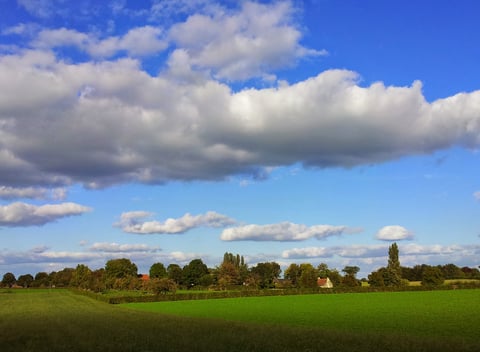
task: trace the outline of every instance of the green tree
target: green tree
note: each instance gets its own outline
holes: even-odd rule
[[[251,273],[256,279],[251,281],[258,282],[259,288],[270,288],[274,287],[274,279],[276,279],[280,276],[281,270],[280,265],[275,262],[268,262],[264,263],[259,263],[251,269]]]
[[[150,291],[157,295],[161,294],[174,293],[176,292],[177,285],[174,281],[165,277],[161,277],[163,278],[155,278],[151,279],[148,283],[148,287]]]
[[[465,277],[464,273],[460,268],[453,264],[447,264],[443,266],[442,267],[442,271],[444,275],[445,279],[461,279]]]
[[[384,286],[394,287],[402,285],[401,268],[399,258],[399,252],[397,244],[393,243],[389,248],[388,254],[389,256],[387,267],[383,275],[384,277]]]
[[[305,263],[300,265],[301,274],[298,281],[300,287],[303,288],[314,288],[318,286],[317,281],[318,277],[317,272],[314,267],[310,264],[309,263]]]
[[[90,289],[92,285],[93,278],[93,274],[91,270],[86,265],[80,264],[75,268],[75,269],[72,275],[71,282],[71,286],[83,289]]]
[[[170,264],[167,268],[167,274],[168,278],[174,281],[177,285],[182,284],[183,280],[183,271],[181,267],[177,264]]]
[[[76,269],[70,268],[65,268],[62,270],[51,274],[51,284],[57,287],[67,287],[69,286],[72,279],[73,274],[75,270]]]
[[[356,274],[361,270],[358,266],[346,266],[341,270],[346,274],[344,277],[342,281],[343,285],[352,287],[359,286],[361,285],[360,281],[356,278]]]
[[[189,288],[200,284],[200,279],[204,276],[209,274],[208,268],[201,259],[194,259],[187,265],[182,270],[183,274],[183,278],[184,282]]]
[[[293,263],[289,265],[289,267],[285,270],[284,274],[284,278],[290,280],[293,286],[296,287],[300,278],[301,274],[301,269],[299,265],[295,263]]]
[[[33,276],[30,274],[26,274],[24,275],[20,275],[17,280],[17,284],[25,288],[31,287],[30,286],[34,280]]]
[[[44,272],[38,272],[35,276],[34,280],[32,283],[32,287],[49,287],[50,285],[50,278],[48,273]]]
[[[134,286],[132,281],[137,280],[138,282],[137,275],[138,270],[137,266],[128,259],[124,258],[119,259],[113,259],[106,262],[105,269],[105,275],[106,281],[105,281],[107,288],[124,289]]]
[[[422,281],[421,282],[422,286],[433,287],[442,285],[444,282],[444,277],[442,271],[439,267],[427,266],[426,266],[423,271]]]
[[[242,285],[245,281],[248,274],[248,267],[245,262],[244,257],[239,254],[234,255],[233,253],[225,252],[223,260],[217,271],[217,279],[221,282],[223,286],[228,285]]]
[[[384,277],[386,270],[387,269],[382,267],[376,271],[375,271],[368,275],[368,282],[370,286],[375,287],[384,287],[385,285]]]
[[[14,274],[10,272],[8,272],[4,274],[2,280],[2,285],[10,288],[16,283],[16,279]]]
[[[155,263],[150,267],[149,274],[150,278],[162,278],[167,277],[167,271],[163,263]]]

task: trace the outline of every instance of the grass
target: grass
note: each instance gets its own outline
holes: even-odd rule
[[[474,341],[478,340],[480,321],[480,290],[395,292],[355,294],[311,295],[291,296],[261,297],[179,302],[162,302],[126,304],[127,307],[168,314],[192,317],[213,318],[265,324],[277,324],[302,327],[312,327],[344,332],[344,333],[369,331],[374,333],[389,334],[399,333],[422,337],[462,338]]]
[[[0,294],[0,345],[3,352],[18,351],[137,351],[322,351],[478,351],[480,346],[479,340],[471,337],[472,330],[479,326],[478,302],[480,291],[468,290],[448,291],[453,295],[448,298],[426,295],[421,301],[425,304],[434,299],[442,303],[447,299],[455,301],[446,310],[450,312],[447,318],[459,313],[468,323],[461,323],[461,329],[468,329],[462,335],[449,334],[439,331],[416,335],[410,331],[392,331],[377,328],[388,322],[388,314],[383,316],[383,323],[370,322],[378,327],[370,328],[364,324],[354,327],[338,328],[339,321],[359,321],[367,312],[356,306],[370,306],[387,304],[390,298],[375,294],[357,294],[302,296],[292,296],[300,302],[285,301],[288,297],[275,297],[257,298],[187,302],[173,302],[187,311],[192,303],[211,304],[209,316],[219,315],[213,318],[179,316],[135,309],[102,303],[66,290],[10,290]],[[340,304],[335,317],[330,315],[330,323],[323,325],[313,324],[311,310],[321,316],[332,312],[331,308],[326,312],[321,312],[325,305],[313,302],[314,297],[319,300],[334,299],[331,303]],[[244,309],[246,317],[243,321],[233,320],[231,316],[220,316],[230,310],[228,302],[235,303],[235,314]],[[405,298],[405,306],[420,299],[402,296],[409,293],[399,293],[400,297],[394,297],[397,293],[388,293],[395,302]],[[442,315],[435,318],[426,316],[424,322],[430,324],[446,316]],[[456,330],[456,325],[461,318],[457,317],[449,326],[434,325]],[[465,305],[465,301],[469,301],[471,311],[456,308]],[[266,319],[264,305],[270,307],[271,318]],[[166,307],[172,303],[155,303],[155,307]],[[442,314],[439,308],[432,313]],[[244,301],[251,309],[248,313]],[[432,310],[424,308],[424,314]],[[290,304],[289,309],[281,307]]]

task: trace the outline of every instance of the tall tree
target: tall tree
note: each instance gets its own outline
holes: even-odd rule
[[[284,278],[290,280],[293,286],[297,286],[299,280],[301,275],[301,269],[299,265],[295,263],[293,263],[289,265],[289,267],[285,270],[284,274]]]
[[[310,264],[309,263],[305,263],[300,265],[301,274],[298,281],[299,281],[299,286],[302,288],[313,288],[317,287],[317,279],[318,277],[317,272],[314,267]]]
[[[384,282],[385,286],[389,286],[393,287],[397,286],[401,286],[402,282],[401,273],[401,268],[399,258],[399,252],[397,244],[393,243],[389,248],[388,253],[389,257],[387,267],[384,273]]]

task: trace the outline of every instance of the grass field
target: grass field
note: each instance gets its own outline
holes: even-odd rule
[[[242,298],[197,301],[144,303],[126,304],[127,307],[162,313],[192,317],[214,318],[265,324],[279,324],[292,326],[313,327],[344,332],[369,332],[385,334],[391,334],[399,332],[403,334],[428,337],[460,337],[474,341],[480,338],[480,290],[400,292],[356,294],[310,295]]]
[[[0,294],[0,351],[189,351],[472,351],[480,351],[480,344],[477,335],[480,324],[479,304],[480,290],[465,290],[434,292],[414,292],[371,294],[353,294],[252,298],[220,300],[157,303],[152,305],[138,304],[134,306],[147,311],[102,303],[66,290],[10,290]],[[399,308],[393,313],[388,310],[401,301],[403,309]],[[427,329],[422,325],[433,325]]]

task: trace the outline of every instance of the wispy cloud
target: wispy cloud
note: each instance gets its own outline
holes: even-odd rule
[[[17,199],[21,198],[38,199],[45,199],[62,200],[66,198],[67,192],[66,188],[57,188],[51,189],[40,187],[24,187],[22,188],[18,187],[14,187],[0,186],[0,198],[7,199]]]
[[[139,234],[180,234],[197,227],[208,227],[219,228],[231,225],[235,223],[235,220],[227,216],[211,211],[204,214],[196,215],[192,215],[188,213],[179,218],[169,218],[162,222],[154,220],[150,221],[144,221],[145,218],[152,215],[151,213],[142,211],[134,211],[121,214],[120,222],[114,225],[119,227],[125,232]]]
[[[348,246],[316,247],[295,248],[283,251],[282,258],[289,259],[317,259],[337,257],[347,259],[371,259],[382,257],[388,257],[388,245],[350,245]],[[474,257],[480,253],[480,245],[421,245],[413,243],[399,246],[400,259],[406,263],[412,263],[413,265],[432,262],[432,258],[441,261],[450,258],[450,262],[456,262],[460,261],[462,257]]]
[[[220,237],[223,241],[303,241],[311,238],[322,239],[333,236],[339,236],[346,233],[359,232],[344,226],[320,225],[310,226],[288,222],[283,222],[275,224],[261,225],[252,224],[224,229]]]
[[[480,201],[480,191],[477,191],[473,193],[473,197],[478,201]]]

